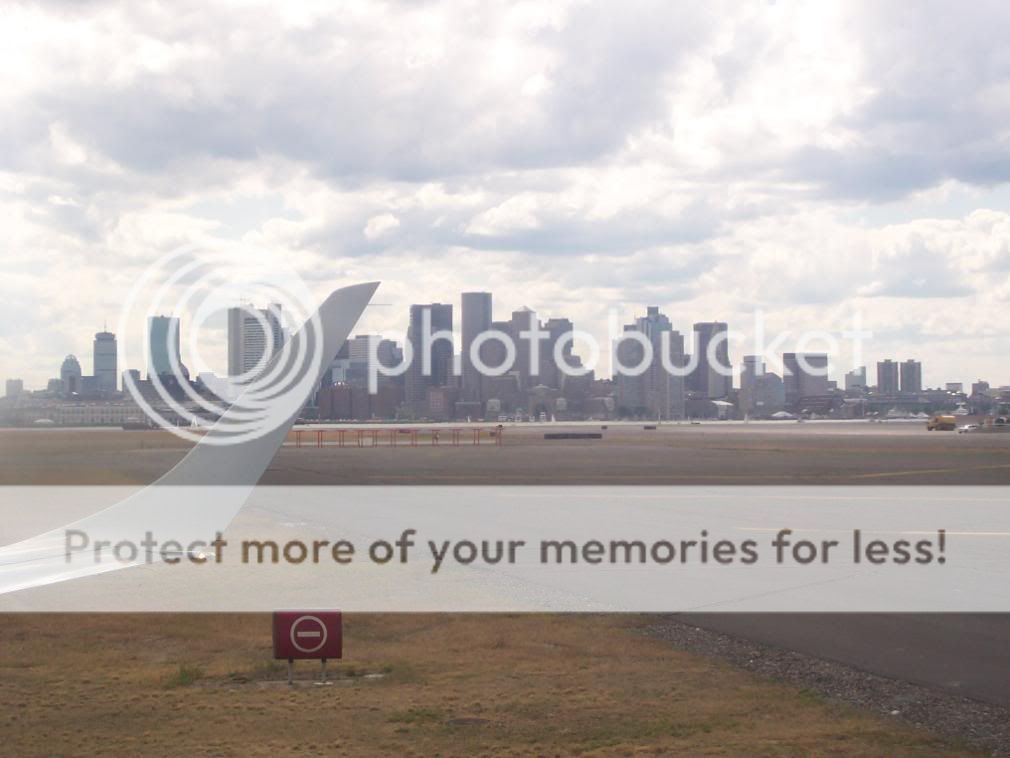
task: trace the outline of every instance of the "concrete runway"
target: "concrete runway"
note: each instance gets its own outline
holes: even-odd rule
[[[928,484],[958,486],[1010,484],[1010,435],[963,435],[925,431],[923,423],[667,425],[647,432],[639,425],[609,425],[603,440],[545,442],[541,426],[506,427],[504,447],[429,447],[388,449],[282,448],[261,481],[267,484],[741,484]],[[702,627],[839,662],[888,677],[906,680],[983,701],[1010,706],[1010,615],[923,614],[785,615],[691,615],[683,618]],[[0,484],[112,484],[149,482],[173,465],[189,446],[164,432],[124,432],[116,430],[4,430],[0,432]]]

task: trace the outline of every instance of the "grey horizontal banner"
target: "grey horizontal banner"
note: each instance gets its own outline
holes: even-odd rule
[[[1010,612],[1010,488],[842,487],[214,487],[0,487],[0,611],[268,611],[283,607],[339,608],[346,611],[759,612]]]

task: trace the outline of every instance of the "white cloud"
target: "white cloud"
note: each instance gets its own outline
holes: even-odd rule
[[[688,332],[691,321],[721,317],[743,323],[752,306],[764,307],[779,326],[827,321],[833,313],[860,308],[868,312],[882,351],[922,353],[928,380],[962,379],[967,366],[1009,383],[997,325],[1010,322],[1010,223],[1005,212],[1010,168],[1010,59],[1002,39],[1010,11],[998,2],[959,7],[938,3],[914,12],[899,4],[782,2],[705,8],[689,3],[349,4],[336,12],[329,3],[235,5],[192,1],[170,4],[30,3],[12,8],[0,33],[3,120],[0,124],[0,252],[6,280],[17,275],[23,316],[0,325],[0,375],[22,375],[38,387],[68,351],[83,353],[137,266],[178,244],[272,250],[324,290],[335,281],[384,277],[382,328],[402,327],[408,302],[454,298],[464,288],[492,288],[503,307],[534,304],[600,329],[604,303],[615,302],[630,312],[648,301],[665,305]]]
[[[363,229],[363,233],[366,238],[370,240],[374,240],[399,227],[400,223],[396,216],[390,213],[384,213],[370,218]]]

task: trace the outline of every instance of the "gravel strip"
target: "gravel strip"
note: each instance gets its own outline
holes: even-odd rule
[[[689,652],[722,659],[751,672],[813,691],[829,699],[855,705],[887,717],[893,718],[995,756],[1010,756],[1010,708],[984,703],[915,684],[868,673],[846,665],[787,650],[780,649],[703,628],[665,616],[656,618],[644,627],[645,633],[668,641],[678,648]]]

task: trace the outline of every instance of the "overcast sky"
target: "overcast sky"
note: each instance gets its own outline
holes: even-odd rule
[[[927,385],[980,378],[1010,384],[1010,74],[1010,5],[1004,2],[860,2],[608,3],[164,3],[106,2],[6,4],[0,10],[0,373],[41,387],[70,352],[91,372],[91,337],[107,319],[112,329],[131,284],[152,261],[183,244],[292,265],[320,296],[342,284],[379,278],[384,284],[359,331],[403,331],[409,302],[458,302],[460,290],[492,290],[499,319],[523,304],[604,336],[608,309],[616,308],[625,322],[657,303],[686,334],[694,321],[720,319],[747,336],[761,308],[769,332],[847,329],[857,311],[870,332],[863,359],[921,357]],[[223,333],[207,333],[209,366],[224,374]],[[836,368],[849,369],[852,357],[842,351]],[[749,349],[733,346],[734,363]]]

